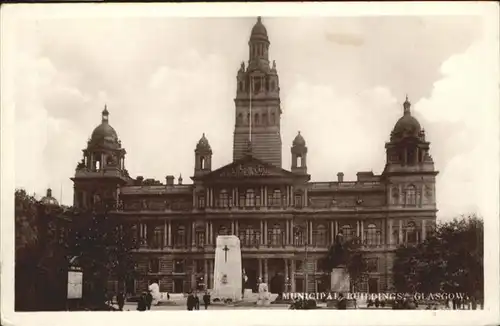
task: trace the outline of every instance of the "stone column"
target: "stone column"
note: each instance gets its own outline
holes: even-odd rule
[[[235,188],[235,207],[239,207],[239,195],[238,188]]]
[[[193,220],[191,230],[191,242],[193,247],[194,247],[196,243],[195,242],[196,239],[195,234],[195,223]]]
[[[167,225],[168,231],[168,235],[167,237],[168,241],[168,245],[169,247],[172,246],[172,224],[171,226],[172,222],[170,221],[168,221]]]
[[[308,222],[309,228],[309,245],[313,245],[313,222],[311,221]]]
[[[331,233],[330,240],[331,238],[330,242],[333,243],[334,243],[335,239],[334,222],[332,221],[330,221],[330,235]]]
[[[267,285],[268,281],[268,259],[266,258],[264,258],[264,281]]]
[[[208,289],[208,260],[206,259],[204,259],[204,278],[205,288]]]
[[[209,230],[210,236],[209,242],[210,240],[210,244],[214,244],[213,228],[213,223],[214,222],[210,221],[210,226]]]
[[[306,207],[310,206],[308,204],[308,192],[306,188],[304,191],[304,205],[302,206]]]
[[[262,259],[260,258],[258,258],[258,278],[260,278],[263,282],[264,280],[262,270]]]
[[[267,220],[265,220],[264,223],[264,245],[268,245],[268,236],[267,232],[268,234],[267,229]]]
[[[205,190],[205,206],[207,207],[211,207],[210,202],[210,193],[208,188],[206,189]]]
[[[289,224],[290,238],[290,244],[293,245],[294,245],[294,240],[295,236],[294,231],[294,223],[293,219],[291,219]]]
[[[289,260],[285,258],[284,260],[285,272],[285,283],[288,283],[289,281],[289,267],[288,269]],[[289,289],[287,284],[285,284],[285,292],[290,292],[290,289]]]
[[[268,199],[267,190],[267,186],[264,186],[264,204],[265,202],[264,206],[267,207],[268,207]]]
[[[205,244],[210,244],[209,239],[209,221],[205,221]]]
[[[388,221],[388,233],[389,233],[387,238],[389,239],[387,240],[389,245],[393,245],[394,244],[393,235],[393,221],[394,220],[390,219]]]
[[[193,260],[192,263],[191,283],[191,288],[192,290],[196,289],[196,260]]]
[[[167,239],[168,231],[167,220],[165,220],[164,223],[164,233],[163,246],[161,247],[165,247],[168,246],[168,237]]]
[[[263,245],[264,245],[265,241],[264,243],[264,222],[262,219],[260,222],[260,230],[261,234],[260,239],[260,244]]]
[[[399,223],[399,234],[398,232],[399,238],[399,244],[402,244],[403,242],[403,222],[400,218]]]
[[[213,289],[214,271],[214,260],[209,260],[209,276],[210,274],[209,281],[209,286],[207,285],[208,288]]]
[[[264,194],[264,187],[260,187],[260,198],[261,196],[260,205],[261,207],[265,207]]]
[[[239,224],[238,220],[236,220],[234,221],[235,225],[235,234],[238,238],[239,236]]]
[[[421,239],[422,237],[422,242],[426,240],[426,227],[425,223],[426,221],[427,220],[423,219],[421,225],[421,232],[422,234]]]
[[[286,237],[285,244],[288,245],[290,244],[290,233],[289,222],[287,219],[286,222],[285,233]]]
[[[359,223],[360,223],[360,234],[361,242],[363,245],[364,241],[364,224],[362,219]]]
[[[231,222],[231,234],[234,235],[235,235],[235,224],[233,219]]]
[[[291,259],[291,292],[295,292],[296,291],[295,278],[295,260],[293,259]]]
[[[360,222],[358,221],[356,221],[356,236],[359,237],[360,235]]]
[[[334,233],[335,231],[334,235],[334,239],[335,237],[339,232],[339,230],[338,221],[335,221],[334,224]]]

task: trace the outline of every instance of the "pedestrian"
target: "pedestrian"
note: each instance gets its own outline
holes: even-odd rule
[[[170,295],[167,291],[167,300],[170,300]]]
[[[137,310],[140,311],[146,311],[146,297],[145,293],[142,293],[139,298],[137,304]]]
[[[120,311],[123,311],[123,309],[125,301],[125,297],[123,293],[124,292],[119,292],[117,296],[117,303]]]
[[[347,308],[347,303],[345,298],[341,292],[339,295],[339,297],[337,307],[340,310],[346,310]]]
[[[152,291],[148,291],[145,297],[146,301],[146,306],[147,310],[150,310],[151,308],[151,306],[153,299],[151,292]]]
[[[195,305],[195,300],[192,292],[189,292],[187,299],[187,309],[188,311],[192,311]]]
[[[198,292],[195,292],[194,296],[195,298],[195,302],[194,300],[195,306],[195,310],[199,310],[200,306],[200,302],[198,294]]]
[[[208,292],[209,291],[206,291],[203,297],[204,307],[205,305],[205,310],[207,310],[208,306],[210,303],[210,296]]]

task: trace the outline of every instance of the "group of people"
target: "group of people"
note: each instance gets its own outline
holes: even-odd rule
[[[195,310],[199,310],[200,308],[200,300],[197,292],[192,292],[191,290],[188,295],[186,305],[187,303],[187,310],[190,311]],[[210,304],[210,294],[206,291],[202,298],[205,309],[205,310],[208,309],[208,305]]]
[[[150,310],[152,305],[153,297],[150,290],[146,292],[143,292],[139,297],[137,304],[137,310],[139,311],[143,311]]]

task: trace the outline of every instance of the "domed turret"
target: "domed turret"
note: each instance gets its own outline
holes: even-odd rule
[[[303,137],[299,131],[297,135],[293,141],[293,146],[305,146],[306,144],[306,143]]]
[[[299,131],[297,135],[293,141],[291,149],[292,159],[291,172],[299,174],[307,174],[307,149],[305,140]]]
[[[196,150],[199,151],[211,151],[211,148],[207,138],[206,137],[204,133],[203,134],[196,147]]]
[[[105,147],[111,147],[115,148],[115,147],[119,146],[119,142],[117,134],[115,130],[109,123],[109,113],[106,106],[102,112],[102,121],[100,125],[96,127],[92,133],[90,141],[90,145],[97,145]]]
[[[261,40],[268,41],[268,36],[267,31],[265,27],[262,22],[261,17],[259,16],[256,23],[252,28],[250,40],[256,40],[260,39]]]
[[[416,138],[420,137],[421,130],[421,126],[417,119],[411,115],[411,104],[407,96],[403,105],[404,109],[404,113],[402,117],[397,121],[393,130],[391,134],[391,141],[395,140],[399,140],[411,137]]]
[[[50,206],[59,206],[59,204],[57,200],[52,196],[52,191],[49,187],[49,189],[47,189],[46,197],[45,195],[41,200],[41,202],[43,205]]]

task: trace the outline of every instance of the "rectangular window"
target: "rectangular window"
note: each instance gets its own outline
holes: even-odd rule
[[[367,258],[365,261],[367,267],[367,271],[370,272],[377,272],[378,270],[378,258],[374,257],[376,258]]]
[[[201,260],[196,260],[196,272],[197,274],[201,274],[204,273],[204,260],[200,259]]]
[[[174,273],[184,273],[185,271],[184,260],[183,260],[178,259],[174,260],[174,267],[173,269]]]
[[[149,260],[149,272],[152,273],[159,273],[160,267],[160,262],[158,258],[153,258]]]
[[[303,261],[301,260],[297,260],[295,261],[296,271],[298,272],[302,272],[303,270]]]
[[[200,196],[198,199],[198,207],[201,208],[205,208],[205,198],[204,196]]]
[[[294,206],[298,208],[301,208],[302,206],[302,196],[300,195],[296,195],[295,198],[295,202]]]
[[[205,232],[201,231],[197,231],[196,234],[196,245],[199,247],[203,247],[205,243]]]

